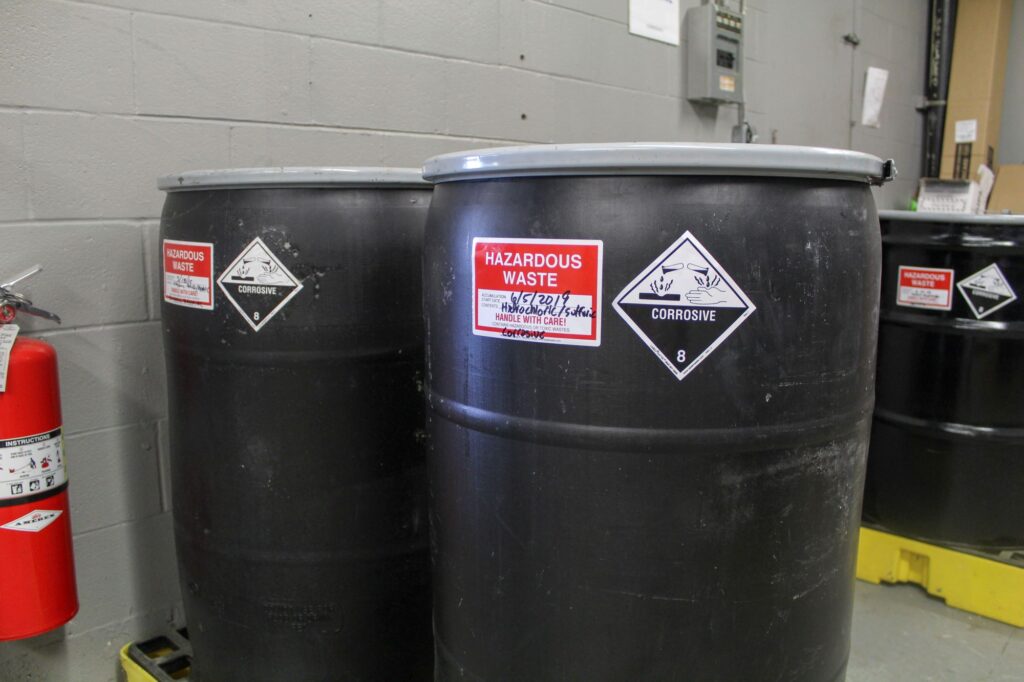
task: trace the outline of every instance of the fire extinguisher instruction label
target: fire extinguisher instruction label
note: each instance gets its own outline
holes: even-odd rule
[[[0,392],[6,391],[6,383],[9,367],[10,355],[20,328],[14,324],[8,324],[4,325],[0,325]]]
[[[164,301],[170,304],[212,311],[214,307],[213,288],[213,243],[208,243],[172,240],[164,239],[163,244],[163,291]]]
[[[907,307],[944,310],[951,310],[953,301],[953,284],[955,276],[954,270],[950,269],[904,266],[900,265],[898,269],[898,280],[897,305]]]
[[[600,346],[603,249],[603,242],[598,240],[491,238],[474,238],[472,246],[472,306],[473,334],[503,339],[584,346]]]
[[[702,362],[756,310],[755,306],[727,272],[693,234],[688,231],[659,255],[624,288],[614,302],[615,309],[646,345],[677,379],[682,380]]]
[[[61,427],[48,432],[11,439],[0,440],[0,501],[16,499],[39,494],[59,487],[67,482],[67,477]]]

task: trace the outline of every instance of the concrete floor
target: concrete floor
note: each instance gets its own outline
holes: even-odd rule
[[[940,600],[928,596],[923,589],[912,585],[872,585],[857,581],[851,656],[846,682],[899,682],[920,681],[991,682],[1024,681],[1024,630],[948,607]]]
[[[857,581],[851,656],[846,682],[1024,682],[1024,630],[947,607],[939,600],[930,597],[921,589],[913,585],[877,586]],[[99,629],[68,641],[58,634],[43,636],[55,640],[49,647],[30,647],[20,642],[0,644],[0,682],[39,680],[43,682],[114,682],[117,669],[117,648],[129,639],[125,633],[110,629]],[[160,631],[160,625],[153,625],[153,633]]]

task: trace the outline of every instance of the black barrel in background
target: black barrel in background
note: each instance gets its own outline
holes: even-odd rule
[[[994,552],[1024,548],[1024,305],[1019,298],[1024,290],[1024,216],[966,216],[891,211],[882,213],[883,269],[876,405],[864,506],[865,521],[894,533],[935,542]]]
[[[414,169],[260,169],[188,173],[161,179],[160,187],[168,191],[161,222],[165,270],[163,316],[168,385],[174,527],[185,611],[195,656],[192,679],[207,681],[429,680],[432,663],[422,381],[421,245],[431,189]],[[213,248],[212,310],[205,297],[207,247]]]
[[[883,181],[890,168],[877,158],[843,151],[748,145],[651,144],[538,147],[473,152],[428,160],[423,176],[436,182],[424,252],[435,610],[436,680],[512,681],[735,680],[842,680],[848,656],[858,526],[873,395],[880,252],[877,216],[869,183]],[[554,301],[526,277],[538,262],[558,272]],[[596,338],[585,324],[577,338],[539,328],[574,324],[589,312],[597,314]],[[590,304],[561,298],[599,292]]]

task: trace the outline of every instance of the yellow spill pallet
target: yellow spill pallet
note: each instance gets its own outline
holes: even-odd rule
[[[187,682],[191,671],[191,646],[187,638],[187,630],[179,629],[145,640],[126,644],[120,651],[120,660],[127,682]]]
[[[120,651],[120,658],[122,667],[125,673],[127,682],[151,682],[154,678],[129,657],[129,649],[132,645],[127,643]]]
[[[894,535],[865,527],[861,527],[856,577],[869,583],[912,583],[922,586],[928,593],[943,599],[947,605],[1019,627],[1024,627],[1024,568],[1008,563],[942,547]]]

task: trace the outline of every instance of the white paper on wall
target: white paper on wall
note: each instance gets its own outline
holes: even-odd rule
[[[863,103],[861,123],[867,127],[880,128],[880,117],[889,71],[876,67],[868,67],[867,71]]]
[[[679,0],[629,0],[629,29],[630,33],[678,46],[680,42],[680,7]]]

